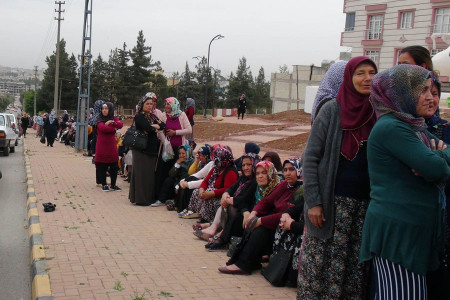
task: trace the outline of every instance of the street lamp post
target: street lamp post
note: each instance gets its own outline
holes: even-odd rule
[[[208,92],[209,74],[209,65],[210,51],[211,43],[215,40],[221,39],[225,37],[220,34],[218,34],[210,41],[208,49],[207,66],[207,75],[205,89],[204,109],[204,118],[206,118],[207,100],[208,96]]]

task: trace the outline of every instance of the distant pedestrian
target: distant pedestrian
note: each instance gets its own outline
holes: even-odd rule
[[[39,113],[39,114],[36,119],[37,126],[36,131],[37,129],[36,136],[36,137],[40,137],[42,136],[44,121],[42,113]]]
[[[244,119],[244,115],[246,111],[246,108],[247,100],[244,93],[242,93],[239,100],[238,107],[238,120],[239,118],[239,117],[242,113],[242,120]]]
[[[53,147],[54,141],[57,136],[58,124],[58,120],[56,117],[55,111],[53,110],[52,110],[49,116],[45,119],[44,124],[45,135],[47,139],[47,146]]]
[[[29,125],[29,119],[26,113],[23,113],[21,120],[22,133],[24,138],[26,137],[26,132]]]
[[[114,116],[114,106],[111,102],[107,102],[102,105],[102,109],[101,113],[98,117],[97,124],[97,142],[95,160],[95,165],[99,172],[103,192],[114,191],[119,191],[121,190],[116,184],[118,169],[118,162],[119,158],[116,140],[116,130],[123,128],[123,123],[118,118]],[[109,172],[111,180],[111,184],[109,188],[106,182],[107,172]]]

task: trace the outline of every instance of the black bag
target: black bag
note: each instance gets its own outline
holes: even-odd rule
[[[280,249],[277,253],[271,255],[269,265],[265,268],[261,270],[262,275],[274,286],[285,286],[289,274],[288,269],[291,262],[292,254],[284,249]]]
[[[231,245],[227,253],[228,258],[229,257],[232,257],[236,251],[237,249],[237,245],[242,242],[242,237],[235,236],[231,236],[230,239],[230,243]]]
[[[43,135],[40,140],[41,143],[44,144],[45,144],[46,140],[44,135]]]
[[[132,125],[126,132],[123,139],[123,143],[122,144],[127,147],[130,147],[137,150],[141,151],[147,149],[148,137],[143,131],[137,130],[135,126],[134,125],[134,119]]]

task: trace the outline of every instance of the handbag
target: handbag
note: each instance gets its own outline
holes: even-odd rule
[[[171,144],[169,139],[165,137],[162,152],[162,158],[164,162],[166,162],[174,158],[174,152]]]
[[[148,140],[148,136],[142,131],[137,129],[136,128],[134,124],[134,119],[132,125],[128,130],[127,130],[124,136],[122,144],[127,147],[130,147],[137,150],[142,151],[146,149],[147,147]]]
[[[40,138],[40,142],[43,144],[45,144],[46,140],[44,135]]]
[[[228,258],[229,257],[232,257],[236,251],[237,249],[237,245],[242,242],[242,237],[235,236],[231,236],[230,239],[230,243],[231,245],[227,253]]]
[[[262,275],[269,281],[272,285],[280,287],[285,285],[287,280],[288,274],[288,270],[292,257],[292,253],[284,249],[280,249],[277,253],[272,254],[270,258],[269,265],[261,270]]]

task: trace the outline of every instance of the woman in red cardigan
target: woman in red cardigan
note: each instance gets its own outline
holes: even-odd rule
[[[220,145],[214,145],[212,156],[214,162],[214,166],[203,181],[199,189],[193,192],[188,208],[188,212],[182,217],[187,219],[201,217],[204,221],[209,222],[213,221],[217,210],[220,206],[220,202],[222,194],[237,181],[238,175],[231,150],[228,146]]]
[[[244,245],[241,251],[237,252],[227,263],[227,267],[220,267],[219,271],[226,274],[249,275],[252,271],[261,268],[261,259],[263,255],[270,254],[276,230],[283,212],[290,207],[294,206],[290,201],[301,184],[300,179],[301,171],[300,158],[291,158],[283,162],[283,172],[285,180],[276,187],[271,194],[263,198],[257,203],[248,217],[244,219],[244,228],[255,222],[250,236],[247,241],[244,241]]]
[[[114,106],[111,102],[107,102],[102,105],[102,111],[97,120],[97,137],[95,161],[95,165],[99,172],[98,173],[100,181],[102,185],[102,189],[104,192],[113,191],[118,191],[122,190],[116,185],[118,166],[118,159],[119,159],[117,146],[115,138],[116,129],[121,129],[124,125],[118,118],[114,116]],[[109,188],[106,182],[106,174],[108,170],[112,181]]]

